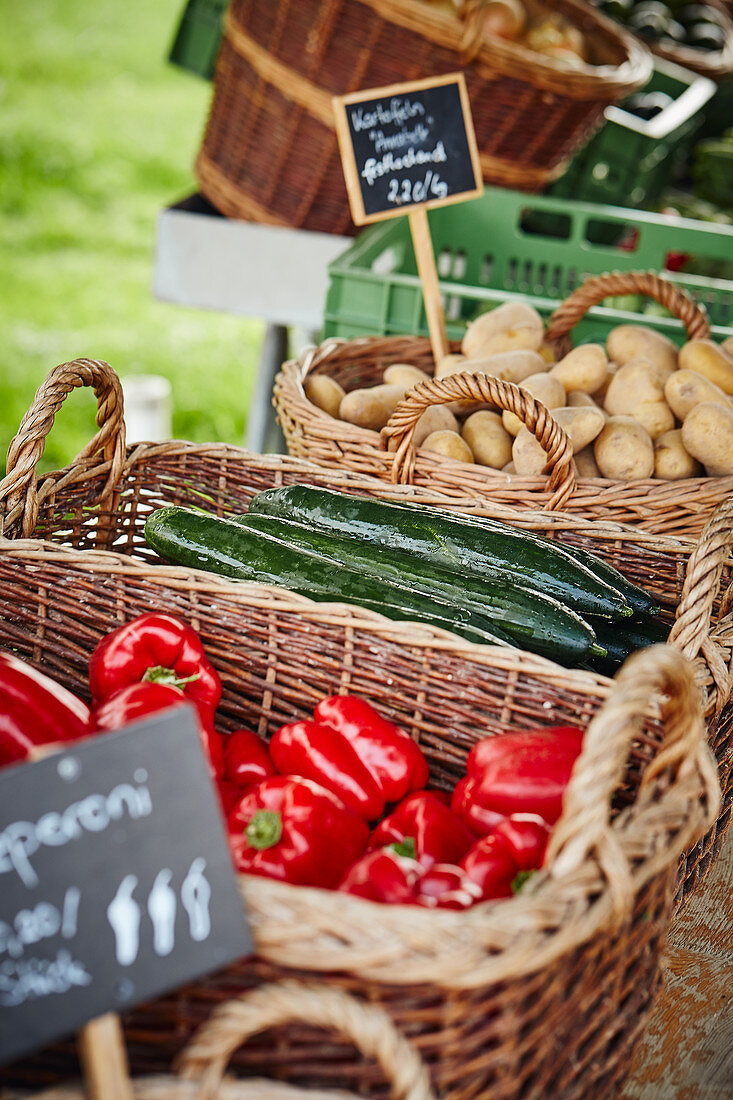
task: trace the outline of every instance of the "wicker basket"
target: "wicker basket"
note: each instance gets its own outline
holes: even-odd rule
[[[435,1100],[427,1068],[414,1048],[398,1033],[386,1012],[376,1005],[370,1005],[342,991],[293,981],[267,984],[220,1005],[202,1025],[178,1058],[177,1075],[137,1078],[132,1081],[134,1100],[357,1100],[352,1092],[303,1090],[269,1079],[224,1077],[227,1061],[242,1043],[270,1027],[305,1023],[332,1031],[353,1045],[362,1056],[376,1061],[391,1089],[393,1100]],[[0,1088],[0,1100],[86,1100],[87,1092],[84,1086],[75,1082],[32,1094]]]
[[[460,374],[418,385],[405,396],[381,434],[331,417],[305,398],[304,381],[309,374],[324,373],[336,379],[347,391],[381,382],[384,368],[392,362],[411,363],[432,375],[434,363],[429,340],[419,337],[367,337],[348,341],[331,339],[284,365],[275,382],[274,399],[290,453],[321,465],[356,471],[389,481],[428,488],[460,502],[492,501],[521,509],[560,508],[587,521],[602,519],[631,524],[649,532],[697,537],[717,505],[733,494],[733,477],[688,479],[674,482],[651,479],[623,482],[598,478],[577,478],[570,440],[542,404],[517,386],[485,376]],[[458,462],[412,446],[414,426],[426,408],[458,399],[475,400],[513,411],[535,435],[548,454],[548,475],[540,477],[511,476],[488,467]],[[613,294],[638,293],[653,297],[685,323],[689,339],[708,337],[709,327],[704,313],[681,290],[649,273],[629,273],[589,278],[551,316],[545,338],[563,355],[570,349],[569,333],[591,306]]]
[[[561,0],[548,6],[565,14],[590,37],[597,63],[573,69],[501,38],[480,41],[475,30],[483,15],[481,0],[466,0],[463,20],[419,0],[233,0],[226,17],[225,34],[216,68],[213,102],[195,170],[203,193],[226,216],[339,234],[353,231],[334,126],[331,96],[465,69],[484,178],[500,185],[538,191],[561,174],[568,159],[601,121],[605,107],[643,85],[651,75],[651,57],[643,46],[579,0]]]
[[[141,537],[145,515],[164,502],[203,505],[214,511],[241,510],[254,492],[269,485],[299,480],[384,495],[383,483],[316,469],[293,459],[255,456],[226,445],[142,444],[125,452],[120,384],[107,364],[77,360],[50,373],[9,451],[7,476],[0,489],[6,536],[0,543],[0,645],[6,645],[84,695],[91,647],[108,629],[152,607],[180,614],[195,626],[223,680],[222,729],[248,725],[267,735],[287,720],[306,716],[322,695],[345,690],[363,695],[417,738],[430,762],[433,782],[447,788],[461,775],[469,747],[481,736],[560,721],[591,723],[581,764],[569,792],[548,869],[524,896],[461,913],[402,909],[242,875],[258,956],[134,1012],[126,1021],[127,1043],[136,1072],[162,1071],[215,1005],[252,986],[292,979],[319,983],[380,1005],[429,1066],[434,1085],[447,1098],[609,1096],[628,1069],[629,1053],[660,983],[659,958],[681,868],[689,889],[712,859],[731,809],[718,811],[719,790],[708,750],[700,745],[699,694],[692,671],[705,686],[710,732],[723,769],[730,732],[730,616],[710,632],[711,610],[722,608],[717,589],[728,554],[730,523],[722,518],[695,551],[688,541],[648,536],[615,525],[583,525],[562,514],[542,518],[549,528],[622,553],[648,571],[659,570],[675,603],[690,559],[676,641],[699,651],[692,666],[671,646],[645,651],[614,681],[515,650],[471,644],[438,629],[390,621],[356,607],[315,603],[281,589],[233,582],[201,572],[157,565]],[[385,1095],[382,1074],[357,1056],[348,1040],[328,1041],[314,1027],[275,1028],[237,1056],[236,1065],[261,1074],[263,1066],[290,1080],[346,1086],[376,1098]],[[36,466],[56,412],[71,388],[93,384],[99,403],[99,432],[72,466],[37,483]],[[64,1044],[4,1073],[8,1083],[39,1083],[74,1069],[72,1045]],[[420,500],[419,491],[395,488],[387,492]],[[714,820],[705,842],[693,843]]]

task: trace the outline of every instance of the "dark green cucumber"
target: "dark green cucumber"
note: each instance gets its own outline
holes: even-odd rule
[[[484,615],[516,643],[526,648],[555,657],[558,649],[570,659],[576,659],[596,639],[585,620],[574,611],[553,598],[522,585],[509,582],[506,572],[486,571],[481,577],[435,567],[429,562],[410,553],[310,528],[303,524],[266,515],[249,514],[241,517],[233,517],[234,521],[258,533],[270,535],[302,551],[318,555],[327,561],[392,583],[403,584],[426,595],[434,594],[453,603]]]
[[[635,615],[658,615],[661,608],[652,595],[639,586],[629,581],[614,567],[598,556],[584,549],[562,543],[563,550],[572,556],[575,560],[589,569],[600,579],[617,588],[623,596]]]
[[[597,634],[598,641],[607,651],[605,657],[592,657],[588,663],[598,671],[612,676],[630,654],[645,647],[666,642],[670,631],[669,625],[651,617],[640,616],[629,621],[619,622],[609,622],[605,620],[592,620]]]
[[[462,623],[483,631],[500,642],[506,639],[565,663],[574,663],[603,652],[595,643],[595,633],[583,619],[547,596],[509,586],[496,586],[495,604],[466,598],[457,586],[426,578],[418,584],[381,575],[378,563],[371,568],[352,568],[334,558],[333,554],[295,543],[292,532],[273,534],[273,522],[262,516],[233,522],[178,508],[162,508],[147,520],[146,536],[151,546],[163,557],[176,563],[210,570],[235,578],[278,584],[321,600],[340,600],[383,609],[388,604],[405,609],[402,618],[413,618],[412,611],[435,615],[454,624],[448,628],[460,633]]]
[[[201,512],[171,507],[157,510],[146,521],[145,534],[149,545],[163,558],[176,564],[203,569],[235,579],[282,586],[319,602],[334,601],[358,604],[394,620],[413,620],[449,630],[475,643],[513,646],[511,640],[478,614],[396,584],[380,583],[353,570],[334,568],[330,561],[326,569],[322,560],[282,546],[279,542],[266,536],[252,535],[239,525]]]
[[[504,571],[508,583],[522,584],[556,599],[579,612],[614,617],[631,616],[631,610],[621,592],[574,557],[563,545],[490,519],[459,516],[423,506],[350,495],[302,484],[261,491],[250,502],[248,515],[259,514],[296,521],[325,532],[363,540],[375,546],[396,549],[418,555],[433,566],[484,576],[487,571]]]

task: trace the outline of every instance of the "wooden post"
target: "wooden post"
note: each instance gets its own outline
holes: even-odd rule
[[[444,313],[427,213],[423,206],[409,211],[408,215],[418,271],[420,277],[434,360],[437,367],[442,359],[450,353],[445,330]]]
[[[79,1053],[90,1100],[133,1100],[133,1092],[124,1040],[119,1016],[114,1013],[107,1013],[92,1020],[78,1032]]]

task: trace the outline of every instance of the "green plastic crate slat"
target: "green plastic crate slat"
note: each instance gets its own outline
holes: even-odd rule
[[[169,55],[170,62],[206,79],[212,79],[216,60],[223,36],[223,17],[230,0],[187,0],[175,36]]]
[[[555,196],[615,205],[630,206],[652,205],[672,177],[676,166],[686,154],[704,119],[704,109],[716,92],[716,84],[709,79],[657,58],[652,76],[642,93],[660,92],[672,97],[673,101],[651,120],[643,120],[620,105],[606,108],[604,124],[573,159],[562,177],[548,189],[547,193]]]
[[[487,187],[482,198],[429,211],[429,217],[449,337],[459,340],[468,322],[489,305],[519,298],[530,301],[545,317],[588,276],[611,271],[652,270],[661,272],[706,305],[716,338],[733,335],[733,227],[661,215]],[[369,228],[329,267],[330,282],[324,314],[324,336],[427,334],[428,330],[407,218],[385,220]],[[576,338],[602,337],[615,324],[640,318],[634,310],[595,307],[578,327]],[[729,269],[731,277],[719,278],[666,272],[665,263],[669,251],[686,253],[697,261]],[[643,323],[682,339],[681,323],[667,317],[643,313]]]

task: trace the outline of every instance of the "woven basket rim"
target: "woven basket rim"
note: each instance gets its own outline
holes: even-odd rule
[[[473,64],[488,75],[498,69],[508,75],[521,71],[521,80],[571,98],[591,98],[611,94],[619,97],[644,83],[651,73],[653,62],[651,53],[643,43],[623,28],[580,0],[562,0],[562,7],[578,14],[586,25],[592,23],[596,36],[623,52],[625,58],[616,65],[604,64],[595,65],[581,61],[572,67],[552,57],[540,54],[519,43],[498,37],[483,40],[475,53]],[[460,55],[464,49],[466,25],[459,15],[431,9],[420,0],[356,0],[384,19],[448,48]],[[225,31],[247,31],[237,22],[236,9],[232,6],[225,17]],[[542,4],[550,12],[559,5]]]

